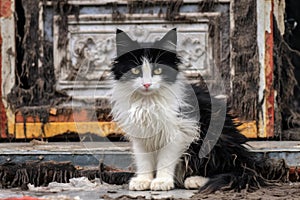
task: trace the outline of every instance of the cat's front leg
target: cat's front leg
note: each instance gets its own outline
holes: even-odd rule
[[[183,147],[177,144],[174,144],[170,143],[164,147],[160,150],[157,159],[157,170],[156,177],[151,183],[151,187],[150,185],[151,190],[164,190],[162,191],[170,190],[174,188],[174,176],[175,168],[181,155],[183,151]]]
[[[129,185],[129,190],[146,190],[150,189],[150,186],[154,176],[153,174],[154,172],[154,157],[152,153],[147,153],[145,150],[143,145],[138,142],[133,142],[133,149],[135,158],[136,168],[136,177],[134,177],[130,180]]]
[[[161,173],[157,173],[157,177],[151,182],[150,188],[151,190],[160,191],[166,191],[170,190],[174,188],[174,180],[173,175],[168,174],[168,172],[159,172]]]

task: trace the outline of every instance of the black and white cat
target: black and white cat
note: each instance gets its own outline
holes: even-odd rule
[[[112,70],[116,81],[112,93],[112,115],[119,126],[125,131],[127,136],[132,143],[133,151],[135,156],[136,174],[129,182],[129,190],[170,190],[176,186],[191,189],[199,188],[203,190],[212,191],[226,187],[230,189],[257,188],[266,183],[264,172],[271,169],[266,159],[259,159],[243,145],[248,141],[236,128],[231,116],[227,114],[222,132],[215,145],[206,157],[199,156],[201,147],[206,136],[212,115],[211,110],[211,98],[206,90],[195,85],[186,88],[186,82],[182,73],[179,69],[180,59],[176,52],[177,36],[176,28],[168,32],[162,39],[151,44],[143,44],[133,40],[123,31],[118,30],[116,35],[117,55]],[[191,88],[197,99],[197,104],[195,110],[199,109],[200,119],[183,111],[191,107],[189,95]]]

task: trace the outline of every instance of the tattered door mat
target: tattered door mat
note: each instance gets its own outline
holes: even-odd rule
[[[0,188],[6,189],[7,188],[20,188],[23,190],[38,190],[37,187],[47,187],[51,190],[55,191],[55,184],[64,184],[65,188],[73,188],[74,190],[78,189],[78,184],[81,182],[87,185],[91,188],[103,183],[119,185],[127,184],[129,179],[135,174],[129,170],[127,171],[105,165],[100,160],[99,167],[88,167],[84,168],[75,166],[70,162],[42,161],[28,161],[23,163],[16,163],[8,162],[0,165]],[[289,180],[294,182],[299,181],[299,177],[300,167],[290,167],[286,175]],[[83,179],[77,179],[81,177]]]
[[[82,168],[76,167],[70,162],[41,161],[30,161],[23,163],[5,163],[0,165],[0,188],[10,188],[19,187],[24,190],[28,190],[31,186],[33,187],[46,186],[53,182],[62,183],[70,183],[71,178],[85,177],[89,180],[95,180],[97,177],[101,183],[106,182],[106,183],[119,185],[126,184],[130,177],[132,177],[135,173],[128,171],[122,171],[122,170],[107,166],[102,163],[99,164],[99,167],[87,168]]]

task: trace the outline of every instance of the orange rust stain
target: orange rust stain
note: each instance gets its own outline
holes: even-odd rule
[[[12,2],[11,0],[1,0],[0,3],[0,17],[6,17],[4,18],[10,17],[12,16],[12,12],[11,8]]]
[[[274,135],[274,102],[274,97],[273,78],[274,63],[273,60],[273,34],[271,33],[267,33],[265,34],[266,38],[266,47],[267,45],[266,52],[265,68],[266,80],[266,109],[267,113],[266,124],[266,137],[273,137]]]
[[[272,0],[272,9],[270,15],[270,27],[271,32],[266,31],[265,34],[265,39],[266,37],[265,44],[266,48],[265,53],[265,64],[266,84],[266,114],[266,127],[265,131],[266,135],[267,138],[274,137],[274,125],[275,121],[274,117],[275,109],[273,81],[274,75],[274,70],[273,49],[274,45],[273,24],[273,10],[274,4]]]
[[[295,181],[299,181],[300,167],[298,166],[291,166],[289,169],[289,175],[288,173],[289,177],[288,175],[290,181],[295,182]]]

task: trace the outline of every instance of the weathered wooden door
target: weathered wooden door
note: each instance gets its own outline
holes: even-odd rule
[[[2,103],[0,109],[4,110],[2,125],[2,137],[26,138],[45,137],[50,137],[65,133],[94,133],[102,136],[120,131],[111,121],[109,114],[109,92],[112,86],[112,78],[110,72],[111,64],[116,55],[115,46],[115,36],[116,28],[122,29],[134,39],[144,42],[152,42],[159,39],[169,30],[176,27],[178,32],[178,52],[181,56],[183,61],[182,69],[192,82],[198,82],[200,75],[211,89],[211,94],[229,98],[234,108],[243,119],[247,122],[245,130],[252,133],[251,137],[257,137],[257,130],[263,126],[261,137],[267,136],[264,129],[267,125],[273,127],[275,118],[262,119],[270,122],[258,126],[259,112],[265,116],[274,115],[274,109],[264,110],[259,111],[256,107],[259,99],[266,102],[265,107],[274,107],[274,103],[266,101],[263,91],[272,87],[260,71],[266,69],[263,57],[268,52],[263,52],[265,41],[257,30],[266,28],[256,23],[259,18],[265,21],[270,20],[269,15],[258,13],[263,7],[266,11],[269,5],[274,6],[273,1],[257,4],[257,0],[252,0],[246,3],[232,0],[178,0],[144,1],[134,0],[130,1],[120,0],[62,0],[41,1],[31,0],[7,0],[0,4],[7,4],[10,12],[1,15],[2,35],[5,39],[2,43],[2,93]],[[270,90],[269,96],[271,100],[274,91]],[[266,81],[268,84],[260,84],[259,81]]]

